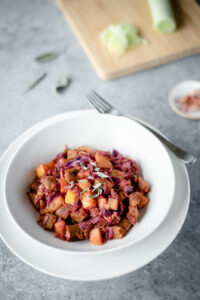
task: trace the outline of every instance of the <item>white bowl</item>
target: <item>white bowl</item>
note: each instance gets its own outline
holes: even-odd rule
[[[177,105],[176,100],[180,98],[190,94],[195,90],[200,90],[200,81],[192,80],[188,80],[179,83],[173,87],[169,93],[169,103],[173,110],[178,114],[183,117],[190,119],[200,119],[200,110],[193,112],[184,112],[179,109]]]
[[[36,132],[24,140],[16,150],[11,160],[7,170],[4,185],[4,189],[8,210],[16,224],[30,237],[47,246],[53,247],[60,250],[69,251],[79,254],[101,253],[107,251],[116,250],[134,244],[151,234],[161,223],[165,218],[171,206],[173,199],[175,184],[174,170],[170,159],[167,152],[161,142],[149,131],[137,123],[127,118],[109,115],[99,114],[90,110],[83,110],[62,114],[46,120],[40,123]],[[88,145],[100,150],[111,150],[115,149],[135,160],[142,168],[144,178],[151,184],[150,202],[138,222],[122,240],[112,240],[107,242],[101,246],[94,246],[88,241],[67,242],[54,238],[53,233],[44,230],[35,222],[38,218],[38,212],[34,209],[26,195],[29,186],[35,175],[35,169],[37,165],[47,162],[53,159],[59,151],[60,153],[67,143],[71,149],[83,144]]]

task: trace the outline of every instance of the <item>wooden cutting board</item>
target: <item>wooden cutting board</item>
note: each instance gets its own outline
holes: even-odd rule
[[[190,55],[195,54],[200,52],[200,6],[193,0],[174,0],[173,4],[178,26],[178,30],[170,34],[162,34],[155,32],[152,28],[152,23],[147,0],[57,0],[63,12],[97,72],[101,78],[106,80],[115,78],[151,67]],[[133,23],[139,30],[141,36],[147,39],[149,43],[147,46],[143,45],[138,46],[127,51],[120,59],[111,54],[103,47],[99,38],[100,32],[109,25],[117,23]]]

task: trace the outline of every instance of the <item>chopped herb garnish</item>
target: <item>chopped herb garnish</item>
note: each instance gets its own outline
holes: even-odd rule
[[[110,177],[102,172],[96,172],[97,175],[102,178],[107,178]]]
[[[91,191],[94,191],[98,189],[102,186],[102,183],[98,183],[95,185],[93,185],[93,190]]]
[[[101,168],[95,168],[95,172],[98,172],[100,169]]]
[[[69,188],[71,189],[74,185],[74,181],[71,181],[70,184]]]
[[[78,180],[78,182],[87,182],[87,180],[85,179],[80,179],[82,180]]]
[[[93,195],[89,195],[89,198],[96,198],[100,195],[102,194],[102,189],[98,188],[100,189],[97,189],[97,194]]]
[[[84,165],[82,161],[80,164],[81,166],[84,170],[88,170],[89,169],[89,165],[87,166]]]
[[[80,194],[81,197],[83,193],[90,190],[88,189],[90,188],[87,188],[83,190],[82,191]]]
[[[93,176],[90,176],[86,179],[93,179]]]

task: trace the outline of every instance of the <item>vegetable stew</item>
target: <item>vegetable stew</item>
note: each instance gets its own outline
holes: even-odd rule
[[[99,245],[110,239],[122,239],[127,233],[131,227],[135,225],[140,215],[140,210],[146,206],[149,202],[148,193],[151,190],[149,184],[142,178],[140,169],[132,159],[125,157],[114,149],[112,152],[98,151],[88,146],[81,146],[74,150],[70,150],[67,146],[63,152],[58,154],[53,161],[39,165],[36,169],[36,176],[29,188],[28,196],[34,206],[38,211],[40,215],[37,222],[43,229],[55,232],[55,237],[69,242],[72,241],[89,239],[92,244]]]

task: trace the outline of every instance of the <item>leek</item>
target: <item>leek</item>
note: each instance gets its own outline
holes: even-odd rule
[[[168,33],[172,32],[176,30],[176,23],[171,5],[170,0],[148,0],[149,5],[153,23],[153,28],[159,32],[162,33]]]

